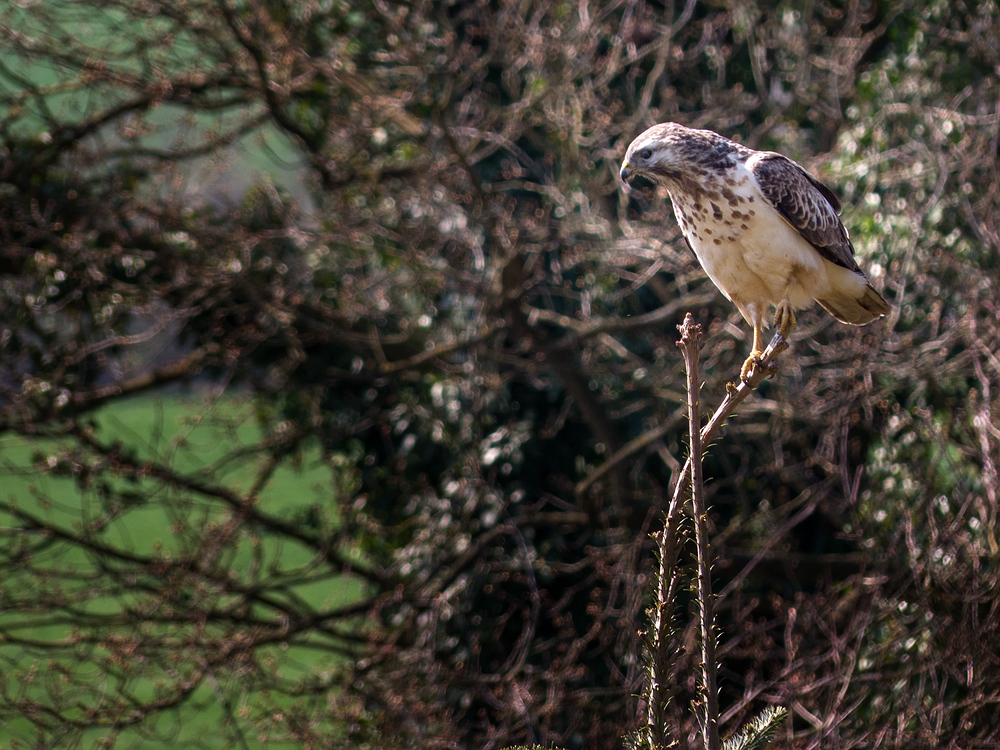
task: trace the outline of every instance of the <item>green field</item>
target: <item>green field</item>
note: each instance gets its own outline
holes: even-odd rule
[[[359,599],[361,583],[334,570],[315,550],[294,540],[235,523],[233,508],[212,496],[154,476],[134,476],[106,469],[97,474],[97,455],[66,439],[31,440],[7,435],[0,440],[0,534],[7,549],[0,596],[0,684],[9,709],[11,696],[64,706],[64,717],[83,719],[89,708],[122,694],[145,700],[168,693],[178,678],[159,669],[104,668],[113,662],[106,646],[79,645],[108,638],[120,630],[129,637],[137,633],[133,624],[120,625],[123,611],[159,608],[156,578],[149,579],[149,567],[110,561],[72,541],[33,544],[23,567],[10,558],[10,550],[32,535],[25,517],[38,518],[46,527],[94,540],[126,555],[163,561],[204,560],[213,552],[212,541],[230,532],[211,567],[242,585],[266,588],[269,599],[291,610],[328,611]],[[264,474],[265,458],[256,448],[262,436],[254,421],[252,404],[234,399],[166,398],[149,397],[118,403],[94,415],[94,434],[101,445],[115,445],[145,465],[166,467],[194,485],[223,490],[238,498],[255,486],[260,490],[256,507],[268,516],[314,528],[336,528],[335,493],[340,485],[335,465],[318,448],[290,455]],[[320,696],[324,684],[335,684],[337,667],[342,661],[328,641],[307,635],[290,641],[255,648],[256,669],[270,675],[267,690],[256,680],[216,670],[176,709],[131,728],[87,731],[82,746],[98,747],[102,739],[117,736],[115,747],[279,747],[283,745],[251,729],[263,713],[278,711],[292,699],[270,687],[279,682],[293,691],[308,686]],[[151,624],[146,633],[164,644],[176,640],[178,671],[197,666],[199,657],[182,645],[196,636],[191,625]],[[0,747],[33,747],[34,725],[26,718],[9,717],[0,728]],[[184,582],[200,608],[225,610],[232,596],[203,583]],[[267,607],[256,608],[251,612],[263,622],[275,616]],[[72,602],[67,607],[45,607],[48,598]],[[79,466],[95,466],[95,476],[83,479]],[[80,693],[75,697],[58,694],[60,683]],[[121,572],[138,577],[131,589]]]
[[[249,186],[271,181],[307,209],[312,202],[304,180],[307,172],[301,155],[288,137],[269,122],[243,133],[243,126],[261,112],[250,105],[194,111],[168,102],[135,111],[127,118],[99,127],[92,138],[172,158],[183,181],[171,184],[171,190],[179,190],[193,206],[206,202],[239,204]],[[92,60],[101,60],[123,78],[142,74],[150,64],[174,71],[203,72],[206,63],[198,55],[198,48],[182,27],[158,17],[134,17],[116,10],[60,0],[48,0],[43,4],[15,4],[0,10],[0,24],[60,49],[60,40],[65,40],[65,48],[92,50]],[[6,132],[18,139],[45,139],[55,124],[83,126],[108,106],[126,104],[137,93],[117,83],[115,74],[100,82],[78,67],[81,60],[68,58],[57,66],[43,55],[24,56],[4,47],[0,52],[0,120]],[[208,144],[225,144],[190,158],[180,155]],[[143,133],[128,139],[122,130]],[[141,64],[142,54],[151,56]]]

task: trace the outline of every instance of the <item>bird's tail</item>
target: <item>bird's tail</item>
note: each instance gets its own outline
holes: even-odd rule
[[[890,307],[884,299],[869,283],[859,298],[852,295],[840,294],[823,299],[818,299],[817,302],[839,321],[845,323],[855,325],[864,325],[874,321],[890,312]]]

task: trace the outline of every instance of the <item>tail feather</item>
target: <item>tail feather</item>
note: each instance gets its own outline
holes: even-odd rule
[[[890,307],[884,299],[869,283],[860,298],[853,295],[838,294],[816,301],[840,322],[855,325],[864,325],[874,321],[890,312]]]

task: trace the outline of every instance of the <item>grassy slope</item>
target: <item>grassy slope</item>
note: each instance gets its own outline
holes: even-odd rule
[[[259,437],[248,416],[248,405],[227,401],[217,402],[208,415],[200,401],[175,398],[143,398],[110,406],[97,415],[98,433],[102,440],[119,440],[146,458],[165,460],[187,475],[211,477],[233,490],[247,490],[261,466],[258,458],[222,464],[222,458]],[[29,441],[8,436],[0,439],[0,498],[73,529],[100,511],[101,499],[91,488],[83,492],[74,480],[49,477],[32,468],[58,452],[56,441]],[[191,535],[176,530],[219,521],[226,512],[211,504],[191,500],[189,493],[169,493],[164,487],[140,482],[132,487],[143,501],[134,509],[122,514],[106,532],[106,539],[138,553],[180,553]],[[229,565],[243,578],[257,561],[264,575],[287,575],[301,581],[292,590],[316,609],[335,607],[361,595],[357,581],[330,576],[309,550],[294,543],[276,541],[264,535],[257,546],[245,541],[237,545]],[[289,459],[276,470],[261,495],[260,507],[290,519],[321,513],[329,523],[337,522],[327,510],[338,483],[334,470],[318,451]],[[159,721],[160,740],[130,730],[122,734],[117,747],[217,747],[232,736],[223,729],[225,711],[212,689],[204,687],[179,714]],[[325,674],[337,665],[337,658],[321,650],[276,645],[261,657],[273,660],[281,674],[291,680]],[[45,669],[43,656],[9,645],[0,645],[0,661],[6,676],[29,673],[31,667]],[[59,546],[49,553],[46,563],[58,569],[93,570],[93,562],[77,549]],[[30,738],[30,723],[23,721],[0,726],[0,747],[14,747]],[[23,633],[37,639],[62,639],[69,630],[66,625],[26,621]],[[247,691],[242,697],[246,708],[259,711],[268,701]],[[122,605],[120,600],[103,601],[99,595],[88,604],[97,612]],[[0,513],[0,527],[12,528],[14,519]],[[248,745],[278,747],[247,736]],[[16,575],[4,575],[7,586],[19,586]],[[8,626],[17,615],[0,611]],[[96,746],[100,733],[92,732],[86,738]],[[24,586],[39,584],[25,579]]]
[[[148,457],[169,457],[179,470],[213,472],[233,489],[245,489],[256,471],[252,463],[216,465],[235,446],[251,442],[257,435],[244,418],[230,430],[196,423],[203,410],[199,403],[177,399],[144,398],[114,405],[98,414],[101,438],[116,438]],[[269,127],[243,137],[214,158],[201,158],[181,167],[190,200],[239,200],[247,187],[265,175],[308,205],[299,158],[285,137]],[[9,501],[72,528],[93,517],[99,504],[93,492],[82,492],[74,480],[55,478],[32,469],[33,462],[58,453],[57,443],[0,436],[0,500]],[[171,529],[179,523],[211,523],[219,512],[202,504],[185,505],[183,497],[154,497],[154,502],[143,502],[123,514],[106,533],[119,544],[140,553],[180,551],[178,537]],[[362,589],[355,580],[327,577],[304,547],[265,538],[257,551],[243,543],[230,561],[234,570],[248,570],[254,556],[303,581],[315,570],[316,581],[296,584],[293,591],[319,610],[358,598]],[[318,451],[280,466],[260,496],[261,506],[289,518],[301,518],[317,507],[327,507],[340,481]],[[22,59],[0,50],[0,62],[34,84],[50,88],[44,95],[44,107],[60,119],[73,121],[108,103],[114,92],[93,90],[77,78],[76,72]],[[159,742],[135,731],[123,733],[116,747],[221,747],[219,739],[234,737],[221,729],[225,714],[211,689],[199,690],[178,720],[158,728],[165,737]],[[119,45],[121,53],[135,41],[115,15],[76,10],[76,4],[55,0],[47,6],[52,13],[65,13],[70,35],[96,48]],[[168,106],[146,114],[146,121],[156,128],[144,141],[151,147],[167,149],[195,143],[206,133],[224,126],[221,121],[200,113],[193,121]],[[326,672],[337,660],[313,649],[273,647],[269,655],[288,678]],[[0,642],[0,684],[6,681],[8,690],[20,691],[18,672],[35,662],[44,669],[37,656]],[[21,137],[37,137],[46,129],[40,99],[30,98],[19,117],[10,120],[11,132]],[[0,724],[0,748],[31,746],[31,725],[26,721]],[[59,547],[46,554],[52,567],[87,570],[91,563],[81,551]],[[43,625],[34,618],[23,621],[23,633],[39,639],[61,639],[69,630],[64,624]],[[28,34],[38,31],[29,11],[13,6],[0,13],[0,20]],[[21,81],[0,75],[0,93],[17,97]],[[0,577],[5,587],[36,586],[31,580],[9,573]],[[121,604],[97,596],[89,604],[95,611]],[[134,487],[137,496],[164,490],[140,481]],[[0,532],[17,526],[9,516],[0,513]],[[16,615],[5,611],[0,597],[0,615],[9,627]],[[91,732],[83,744],[97,746],[101,737]],[[245,739],[252,748],[264,742],[248,735]],[[320,522],[335,522],[326,512]],[[232,401],[216,410],[236,408]],[[11,114],[0,105],[0,117]]]

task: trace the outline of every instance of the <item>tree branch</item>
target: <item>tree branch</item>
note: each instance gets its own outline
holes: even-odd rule
[[[702,345],[702,329],[688,313],[680,327],[681,337],[679,343],[686,364],[689,426],[689,453],[691,494],[697,553],[698,595],[701,635],[702,686],[704,694],[703,698],[702,729],[706,750],[718,750],[720,746],[716,653],[717,639],[715,629],[714,599],[711,583],[712,560],[710,555],[702,469],[703,447],[701,429],[699,356]]]

